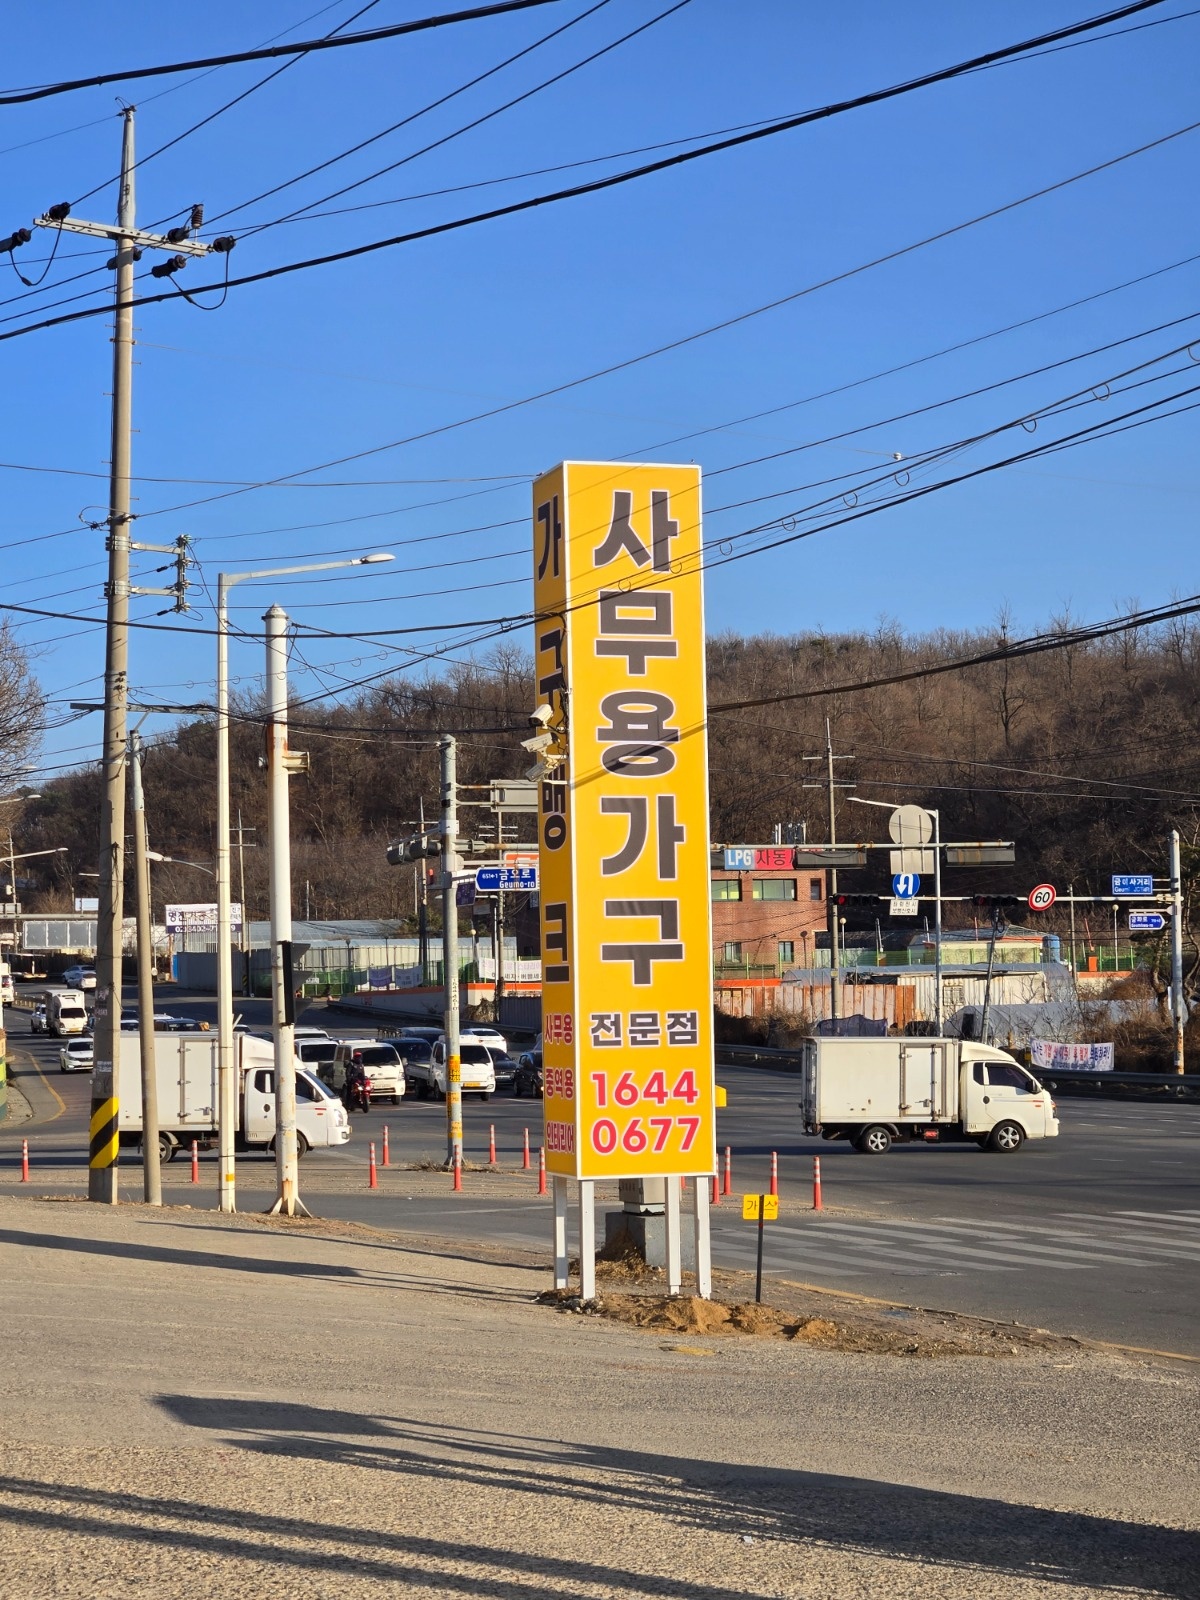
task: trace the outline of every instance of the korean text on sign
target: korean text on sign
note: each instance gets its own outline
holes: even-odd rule
[[[711,1172],[714,1160],[710,902],[699,471],[695,468],[569,462],[535,484],[534,507],[537,696],[551,708],[552,758],[539,791],[543,1006],[547,1016],[574,1019],[571,1031],[558,1022],[543,1038],[548,1168],[582,1178]]]

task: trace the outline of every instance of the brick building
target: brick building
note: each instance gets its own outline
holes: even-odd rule
[[[740,846],[715,849],[712,859],[711,888],[715,975],[776,975],[789,967],[812,965],[817,933],[826,929],[825,874],[810,867],[796,868],[791,846]]]

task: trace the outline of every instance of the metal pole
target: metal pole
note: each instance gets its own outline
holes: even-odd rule
[[[1113,943],[1114,973],[1119,969],[1118,924],[1119,908],[1118,904],[1114,903],[1112,912],[1113,920]]]
[[[133,337],[134,249],[127,233],[117,241],[110,468],[106,644],[97,943],[97,988],[95,1052],[91,1097],[88,1198],[93,1202],[115,1204],[118,1199],[118,1081],[122,980],[126,729],[128,689],[128,635]],[[122,165],[118,206],[118,227],[131,232],[135,227],[134,107],[123,111]]]
[[[1183,989],[1183,905],[1181,867],[1180,836],[1177,830],[1172,830],[1169,836],[1169,868],[1172,903],[1171,936],[1172,1006],[1174,1027],[1174,1071],[1181,1074],[1185,1072],[1184,1034],[1187,1018],[1187,1009]]]
[[[830,869],[828,875],[827,900],[827,921],[829,933],[831,958],[830,981],[830,1018],[836,1022],[840,1015],[839,936],[837,909],[838,876],[836,869]],[[826,717],[829,824],[829,841],[832,846],[836,843],[835,781],[830,719]]]
[[[238,811],[238,825],[239,890],[241,913],[239,936],[239,946],[241,961],[240,989],[244,996],[249,996],[250,992],[248,949],[248,917],[245,886],[244,843],[244,831],[241,807]]]
[[[446,1067],[447,1167],[453,1169],[463,1156],[460,1038],[460,1008],[457,914],[454,876],[457,863],[457,807],[456,742],[452,735],[440,737],[442,822],[443,955],[445,1000],[444,1023]]]
[[[294,1030],[295,1008],[291,954],[292,928],[287,733],[287,696],[286,613],[275,604],[266,615],[266,674],[268,705],[268,793],[270,932],[275,1063],[277,1199],[271,1211],[288,1215],[309,1215],[299,1198]]]
[[[429,984],[428,915],[428,871],[426,860],[422,859],[418,865],[420,880],[420,902],[418,912],[418,956],[420,967],[420,985],[423,989]],[[425,831],[424,802],[422,796],[419,800],[419,832],[423,836]]]
[[[228,574],[218,574],[217,618],[217,679],[216,694],[217,784],[215,882],[217,910],[217,987],[218,1185],[219,1210],[230,1214],[236,1210],[235,1139],[238,1094],[235,1074],[230,867],[230,762],[228,702],[228,590],[232,586]]]
[[[757,1247],[755,1299],[755,1303],[761,1303],[762,1293],[762,1277],[765,1222],[765,1196],[759,1195],[758,1202]]]
[[[987,1031],[990,1006],[991,986],[994,967],[995,946],[1001,922],[999,912],[993,912],[992,924],[985,981],[985,989],[979,1040],[983,1043],[987,1043]]]
[[[1077,985],[1076,940],[1075,907],[1074,901],[1073,882],[1068,887],[1070,923],[1070,944],[1072,981]]]
[[[940,816],[939,810],[930,810],[934,823],[935,879],[935,1035],[941,1038],[943,1030],[942,984],[942,898],[941,865]]]
[[[149,865],[142,773],[141,740],[135,729],[129,737],[130,770],[134,832],[137,933],[137,971],[142,1113],[143,1194],[146,1203],[157,1206],[162,1205],[153,984],[153,943]]]

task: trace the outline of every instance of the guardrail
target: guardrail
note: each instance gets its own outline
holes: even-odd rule
[[[1200,1103],[1200,1075],[1129,1073],[1063,1069],[1041,1071],[1030,1068],[1048,1090],[1058,1095],[1147,1100],[1162,1103]],[[718,1065],[733,1065],[792,1074],[799,1072],[801,1060],[799,1051],[764,1047],[721,1044],[715,1048]]]

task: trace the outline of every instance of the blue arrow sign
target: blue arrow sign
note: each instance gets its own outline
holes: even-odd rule
[[[538,876],[536,867],[485,867],[476,869],[475,884],[477,889],[484,892],[495,892],[511,890],[531,891],[538,887]]]
[[[1130,911],[1128,915],[1128,925],[1130,931],[1146,931],[1159,932],[1165,927],[1166,919],[1163,914],[1155,912],[1136,912]]]
[[[912,899],[918,895],[921,883],[920,875],[915,873],[898,873],[893,876],[892,881],[893,897],[900,899]]]
[[[1112,894],[1119,897],[1151,897],[1154,893],[1154,880],[1151,874],[1113,874],[1111,878]]]

